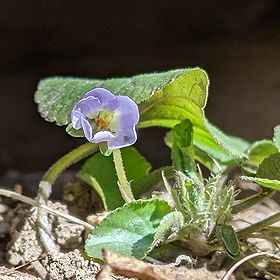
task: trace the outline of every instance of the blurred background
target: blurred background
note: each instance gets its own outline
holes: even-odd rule
[[[33,101],[33,95],[39,80],[44,77],[58,75],[102,78],[128,76],[144,72],[163,71],[176,68],[198,66],[203,68],[208,72],[211,82],[206,115],[215,124],[230,134],[240,136],[251,141],[263,138],[271,138],[273,127],[280,123],[280,0],[208,0],[200,1],[194,0],[176,1],[172,0],[150,1],[63,1],[25,1],[15,0],[13,1],[0,1],[0,102],[1,106],[0,113],[1,136],[0,141],[0,176],[14,172],[33,172],[43,170],[65,153],[85,141],[80,139],[74,139],[67,135],[63,128],[44,121],[38,114],[36,105]],[[169,151],[162,143],[163,129],[155,128],[140,131],[137,146],[152,163],[155,167],[168,163]]]

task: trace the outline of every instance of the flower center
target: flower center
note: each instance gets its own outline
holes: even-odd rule
[[[111,126],[113,121],[115,117],[113,113],[104,111],[100,111],[97,116],[96,118],[92,119],[88,119],[92,126],[94,130],[99,130],[106,129],[111,130]]]
[[[95,120],[95,121],[97,125],[98,129],[104,129],[108,128],[108,124],[109,125],[107,121],[108,120],[106,120],[102,118],[99,118]]]

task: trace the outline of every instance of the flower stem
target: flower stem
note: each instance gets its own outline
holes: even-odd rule
[[[86,143],[71,151],[62,157],[52,165],[43,177],[42,181],[46,181],[50,183],[51,184],[53,184],[57,178],[65,169],[81,160],[82,159],[89,156],[94,153],[98,151],[98,145],[91,143]]]
[[[243,239],[246,238],[252,234],[252,233],[260,231],[265,228],[279,221],[280,221],[280,212],[278,212],[261,221],[251,225],[237,232],[238,236],[239,239]]]
[[[271,197],[275,192],[274,190],[270,189],[263,189],[262,191],[257,194],[250,197],[233,206],[232,207],[232,214],[236,214],[247,209],[252,206],[265,200],[266,199]]]
[[[113,157],[116,171],[119,182],[119,186],[121,194],[124,200],[128,203],[132,201],[134,201],[134,199],[130,186],[129,182],[127,180],[123,164],[122,157],[120,149],[114,149],[113,152]]]
[[[42,205],[46,205],[52,190],[52,186],[56,180],[59,175],[67,168],[71,165],[92,154],[98,151],[98,145],[87,143],[75,149],[65,155],[52,165],[49,169],[45,174],[39,184],[39,187],[37,197],[38,202]],[[58,251],[58,248],[54,241],[54,237],[51,235],[50,226],[48,222],[48,217],[47,213],[43,211],[40,207],[38,210],[38,217],[37,221],[39,236],[47,252],[48,251]]]

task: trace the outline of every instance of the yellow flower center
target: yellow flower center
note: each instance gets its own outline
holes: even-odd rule
[[[97,125],[98,129],[104,129],[108,128],[108,124],[109,125],[107,121],[106,120],[102,118],[99,118],[95,120],[95,121]]]

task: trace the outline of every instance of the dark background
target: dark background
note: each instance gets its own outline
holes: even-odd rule
[[[0,123],[1,127],[0,148],[0,176],[11,170],[31,172],[45,169],[60,156],[79,144],[82,140],[74,139],[67,135],[62,128],[44,121],[36,111],[36,106],[32,100],[38,81],[43,77],[57,75],[70,75],[74,76],[104,78],[119,76],[127,76],[144,72],[162,71],[182,67],[200,66],[208,72],[211,80],[209,100],[206,113],[210,120],[227,132],[251,140],[263,138],[271,138],[273,127],[279,123],[280,85],[280,1],[275,0],[231,0],[141,1],[16,1],[0,1]],[[148,129],[139,133],[140,140],[136,145],[155,165],[164,164],[168,161],[168,151],[163,144],[159,144],[164,133],[161,129]]]

